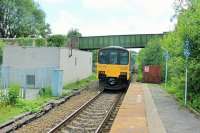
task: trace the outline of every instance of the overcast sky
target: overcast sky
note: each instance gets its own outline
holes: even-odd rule
[[[46,21],[50,24],[53,34],[66,34],[72,28],[77,28],[81,32],[83,36],[98,35],[124,34],[135,34],[156,33],[160,33],[168,31],[173,29],[173,25],[170,20],[174,13],[173,6],[173,0],[34,0],[41,5],[41,8],[45,11],[46,15]]]

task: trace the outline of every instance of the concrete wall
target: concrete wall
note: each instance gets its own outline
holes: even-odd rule
[[[3,53],[3,65],[6,66],[17,68],[36,68],[55,67],[59,67],[59,59],[60,49],[58,48],[51,48],[43,47],[39,48],[35,47],[36,48],[31,47],[27,47],[25,48],[17,46],[9,46],[9,45],[5,47]]]
[[[64,84],[67,83],[74,82],[81,79],[85,78],[92,74],[92,54],[93,53],[79,50],[74,50],[72,51],[72,55],[73,56],[69,57],[71,51],[69,49],[65,48],[61,48],[51,47],[53,48],[43,47],[39,48],[35,47],[28,47],[24,48],[17,46],[6,46],[3,53],[3,66],[8,66],[12,71],[12,69],[16,71],[17,69],[26,70],[30,70],[31,68],[31,73],[36,73],[37,75],[37,72],[32,72],[33,69],[48,68],[57,68],[63,70],[64,74],[63,73],[63,78]],[[36,77],[38,80],[41,76],[38,77],[36,74]],[[41,83],[38,81],[36,81],[36,83]]]
[[[64,78],[64,83],[74,82],[81,79],[85,78],[92,74],[92,54],[93,53],[84,51],[76,50],[72,50],[72,55],[70,49],[62,48],[64,49],[60,49],[60,69],[63,70],[64,70],[64,75],[63,80]]]

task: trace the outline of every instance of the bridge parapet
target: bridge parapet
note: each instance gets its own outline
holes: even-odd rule
[[[109,46],[120,46],[126,48],[143,48],[147,45],[148,41],[154,38],[158,38],[163,37],[164,34],[162,33],[160,34],[142,34],[124,35],[116,35],[100,36],[96,36],[80,37],[79,40],[77,48],[84,50],[100,49],[101,48]]]

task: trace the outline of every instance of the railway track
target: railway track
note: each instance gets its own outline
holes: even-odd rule
[[[48,133],[73,133],[97,133],[101,131],[103,126],[105,122],[109,117],[112,111],[120,99],[120,98],[122,94],[121,92],[117,92],[113,93],[109,92],[100,92],[100,93],[83,105],[73,113],[60,123],[49,131]]]
[[[109,133],[111,129],[113,123],[115,119],[115,117],[116,117],[120,107],[123,101],[124,97],[126,93],[123,93],[119,100],[114,109],[110,115],[109,119],[105,122],[100,133]]]

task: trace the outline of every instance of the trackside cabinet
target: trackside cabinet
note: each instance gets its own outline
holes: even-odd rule
[[[52,90],[52,95],[55,96],[61,96],[62,95],[63,81],[63,70],[56,69],[58,70],[53,70],[52,75],[52,88],[51,86]]]

